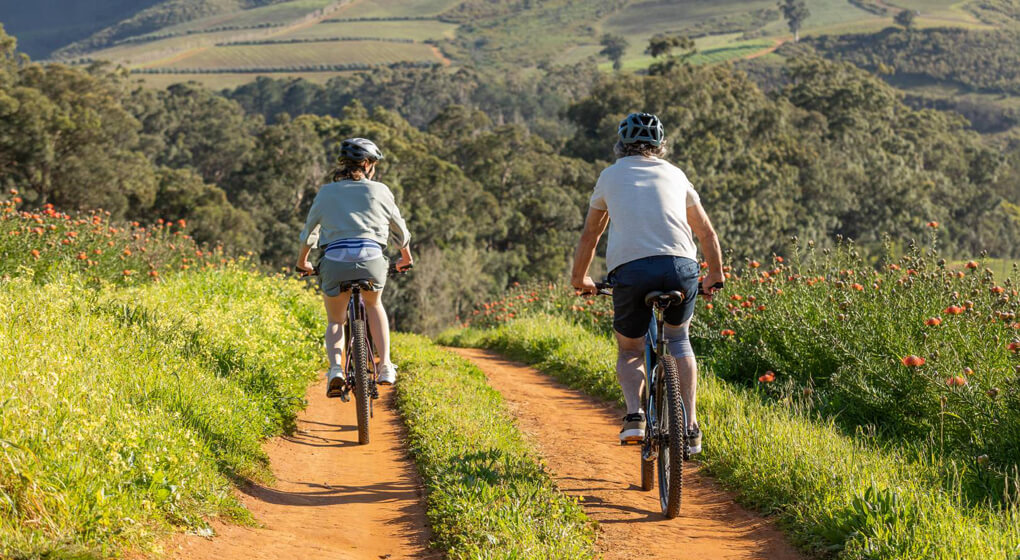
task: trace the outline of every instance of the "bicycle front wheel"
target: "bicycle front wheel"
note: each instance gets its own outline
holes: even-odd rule
[[[368,444],[370,440],[369,430],[371,390],[369,386],[370,382],[369,355],[367,339],[366,325],[363,320],[353,320],[351,329],[352,343],[352,355],[355,371],[355,391],[359,444]]]
[[[666,518],[675,518],[680,512],[682,498],[684,453],[686,448],[686,428],[687,424],[686,413],[680,394],[678,369],[674,358],[670,356],[663,356],[660,362],[662,375],[656,389],[657,401],[662,404],[657,410],[657,435],[659,439],[658,452],[658,473],[661,509]]]

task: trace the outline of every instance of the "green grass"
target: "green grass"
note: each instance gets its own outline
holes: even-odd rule
[[[303,404],[304,389],[321,362],[317,333],[320,307],[295,281],[286,282],[239,269],[194,272],[136,288],[82,289],[70,278],[39,287],[26,278],[0,282],[0,396],[0,558],[107,558],[126,550],[151,551],[161,535],[178,528],[204,528],[207,516],[224,516],[244,522],[249,516],[232,495],[232,481],[244,477],[266,482],[272,477],[259,441],[285,430]]]
[[[744,503],[776,515],[796,543],[820,554],[853,559],[962,559],[1013,558],[1020,543],[1020,520],[1013,509],[1002,512],[966,506],[959,492],[944,489],[938,469],[912,460],[892,448],[880,448],[861,439],[847,436],[829,422],[816,420],[792,402],[771,403],[756,391],[736,389],[703,371],[699,385],[699,414],[706,436],[702,461],[712,474],[735,491]],[[615,347],[610,339],[558,318],[537,316],[515,320],[491,330],[451,331],[440,337],[440,342],[494,348],[531,363],[568,384],[617,403],[622,398],[614,377]]]
[[[439,62],[439,59],[429,45],[400,43],[381,41],[344,41],[338,42],[258,45],[210,47],[195,54],[166,64],[151,66],[159,68],[198,69],[219,69],[228,72],[234,69],[250,68],[303,67],[318,65],[357,64],[387,64],[405,61]]]
[[[434,346],[428,339],[412,335],[395,335],[394,352],[401,364],[401,380],[397,387],[397,404],[408,428],[408,446],[428,489],[428,514],[436,543],[452,559],[573,559],[593,557],[594,529],[575,500],[557,491],[537,456],[514,425],[499,394],[489,387],[482,372],[465,359]]]
[[[199,31],[224,26],[246,26],[264,24],[286,24],[308,15],[333,3],[336,0],[294,0],[287,2],[211,16],[163,28],[159,32]]]
[[[690,57],[689,62],[694,65],[709,64],[715,64],[737,59],[745,58],[772,46],[771,41],[758,41],[744,42],[722,47],[707,49]],[[656,61],[650,56],[643,56],[623,59],[623,71],[633,71],[647,68]],[[612,70],[612,63],[606,61],[598,66],[603,70]]]
[[[274,36],[273,39],[354,37],[361,38],[388,38],[409,39],[420,41],[452,37],[458,25],[432,20],[410,20],[408,21],[370,21],[326,22],[303,28],[293,32]]]
[[[376,17],[426,17],[438,15],[460,4],[464,0],[354,0],[349,7],[344,9],[337,17],[361,18]]]

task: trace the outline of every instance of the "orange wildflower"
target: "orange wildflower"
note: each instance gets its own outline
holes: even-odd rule
[[[914,355],[909,355],[901,359],[901,363],[905,366],[910,367],[919,367],[925,364],[925,359],[921,357]]]
[[[762,383],[772,383],[775,379],[775,373],[771,371],[767,371],[767,372],[759,377],[758,381]]]

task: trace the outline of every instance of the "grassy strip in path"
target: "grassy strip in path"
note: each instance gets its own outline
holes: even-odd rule
[[[893,449],[875,449],[842,434],[836,427],[806,417],[795,409],[782,403],[770,404],[748,391],[737,389],[703,373],[699,386],[699,417],[706,432],[705,447],[701,460],[720,481],[737,491],[741,500],[763,511],[777,514],[791,537],[803,547],[822,554],[855,559],[1014,559],[1020,543],[1020,518],[1013,509],[1002,512],[963,506],[959,497],[940,490],[939,474],[924,465],[909,462]],[[614,370],[614,342],[559,318],[530,316],[491,330],[450,331],[439,338],[442,343],[495,349],[532,364],[572,386],[611,401],[622,401]]]
[[[557,491],[540,461],[511,420],[500,395],[488,385],[482,372],[468,361],[452,353],[434,346],[427,338],[411,335],[394,335],[394,354],[401,364],[401,379],[397,386],[397,405],[408,427],[409,448],[428,489],[428,513],[436,543],[452,559],[572,559],[593,557],[593,528],[577,502]]]
[[[177,275],[159,283],[130,288],[82,289],[79,278],[70,274],[64,281],[39,287],[26,277],[0,283],[0,558],[90,559],[119,556],[125,549],[153,552],[161,537],[174,528],[205,529],[204,516],[226,515],[243,521],[249,516],[232,495],[232,481],[244,476],[265,482],[271,478],[259,441],[282,432],[302,406],[304,390],[322,360],[316,324],[322,308],[296,281],[284,281],[234,267]]]

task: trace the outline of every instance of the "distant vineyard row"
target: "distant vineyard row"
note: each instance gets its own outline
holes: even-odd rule
[[[285,44],[314,43],[321,43],[351,41],[375,41],[401,43],[414,43],[414,39],[396,38],[368,37],[311,37],[307,38],[275,39],[240,41],[235,41],[216,43],[216,46],[249,46],[262,45]]]
[[[302,65],[270,67],[209,68],[139,68],[130,70],[134,74],[210,74],[233,73],[284,73],[307,72],[335,72],[369,70],[381,68],[401,69],[412,68],[429,68],[441,65],[437,63],[421,61],[404,61],[390,64],[347,63],[339,64]]]

